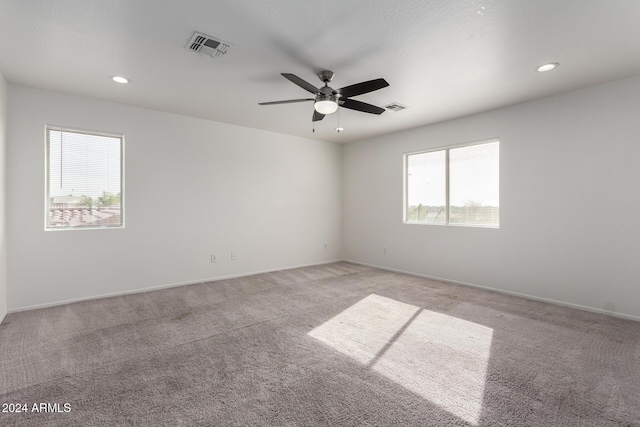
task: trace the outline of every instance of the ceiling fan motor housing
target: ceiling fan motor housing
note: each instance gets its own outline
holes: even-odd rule
[[[335,92],[331,87],[325,85],[325,86],[318,89],[318,93],[316,97],[315,102],[322,101],[327,101],[338,102],[340,95],[340,94]]]

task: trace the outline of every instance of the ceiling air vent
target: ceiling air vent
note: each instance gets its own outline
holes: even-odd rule
[[[215,58],[226,54],[230,44],[226,42],[198,32],[194,32],[185,48],[191,51],[205,55],[207,55]]]
[[[403,110],[407,108],[406,106],[396,102],[384,106],[385,109],[396,112]]]

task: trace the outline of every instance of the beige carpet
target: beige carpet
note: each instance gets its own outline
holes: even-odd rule
[[[49,426],[182,426],[446,426],[640,426],[640,323],[345,263],[338,263],[79,303],[8,315],[0,328],[0,402],[5,410],[27,409],[25,413],[0,412],[0,425]]]

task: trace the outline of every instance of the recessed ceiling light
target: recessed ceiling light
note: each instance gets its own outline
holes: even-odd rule
[[[559,63],[549,63],[539,66],[537,69],[538,72],[544,72],[552,70],[558,67],[559,65]]]
[[[130,80],[124,77],[120,76],[111,76],[111,79],[115,82],[123,84],[129,83],[130,81]]]

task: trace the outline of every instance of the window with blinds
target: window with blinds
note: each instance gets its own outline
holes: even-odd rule
[[[495,227],[499,227],[499,140],[490,140],[485,142],[405,155],[405,222],[409,223],[465,225]]]
[[[52,126],[46,126],[46,208],[45,229],[50,230],[100,228],[116,228],[124,226],[123,171],[123,159],[124,139],[123,135],[88,131]]]

